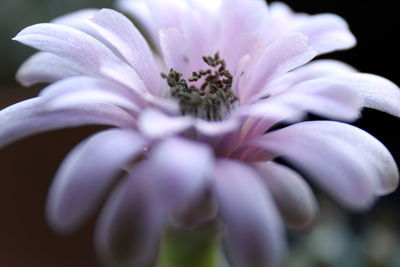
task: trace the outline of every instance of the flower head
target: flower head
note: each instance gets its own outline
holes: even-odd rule
[[[344,207],[361,211],[369,207],[379,195],[387,194],[398,186],[398,170],[392,156],[380,142],[364,131],[345,123],[357,120],[362,107],[374,108],[400,117],[400,93],[397,86],[382,77],[360,73],[344,63],[332,60],[311,60],[320,54],[355,46],[355,39],[344,20],[333,14],[310,15],[293,13],[285,4],[277,3],[268,6],[261,0],[178,1],[172,0],[119,0],[119,7],[132,15],[143,27],[142,33],[124,15],[109,9],[80,11],[57,19],[50,23],[38,24],[25,28],[13,39],[42,51],[28,59],[18,71],[17,78],[24,86],[42,82],[51,83],[37,97],[16,104],[0,111],[0,140],[1,146],[40,131],[90,124],[103,124],[115,127],[96,134],[78,145],[66,158],[57,173],[49,195],[47,213],[50,224],[61,233],[77,229],[91,215],[107,195],[107,200],[98,220],[96,240],[100,256],[108,263],[133,266],[148,266],[155,262],[159,241],[166,226],[193,227],[212,221],[221,220],[227,255],[234,266],[278,266],[284,251],[283,224],[296,229],[310,227],[317,213],[317,204],[308,185],[297,171],[274,161],[278,157],[283,157]],[[333,121],[304,121],[306,113],[312,113]],[[281,122],[290,125],[277,130],[271,128]]]

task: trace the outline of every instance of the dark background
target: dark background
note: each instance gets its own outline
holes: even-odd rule
[[[0,175],[0,267],[76,267],[83,266],[88,267],[97,266],[92,246],[92,236],[93,222],[80,231],[68,237],[60,237],[51,232],[44,219],[44,205],[48,188],[57,166],[69,150],[81,139],[98,129],[94,126],[42,134],[23,140],[0,151],[1,170]],[[361,71],[378,74],[400,84],[400,78],[398,64],[400,57],[398,35],[400,28],[398,10],[395,6],[395,1],[384,0],[378,1],[326,0],[322,1],[300,0],[288,0],[286,1],[294,10],[312,14],[326,12],[339,14],[347,20],[358,41],[357,47],[348,51],[334,53],[323,57],[340,59],[352,65]],[[111,6],[112,1],[103,1],[23,0],[2,0],[0,4],[0,109],[25,98],[36,96],[39,88],[22,88],[16,84],[13,77],[17,66],[34,51],[9,40],[23,27],[40,22],[44,22],[73,10],[85,7],[102,7]],[[393,154],[396,160],[400,162],[399,136],[400,120],[389,115],[369,110],[365,110],[361,119],[354,124],[371,133],[383,142]],[[400,196],[397,192],[379,201],[368,215],[349,215],[350,224],[356,229],[363,228],[384,210],[393,211],[389,224],[399,225],[399,204]],[[398,240],[399,234],[395,231],[394,235]]]

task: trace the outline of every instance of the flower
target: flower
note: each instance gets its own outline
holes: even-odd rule
[[[0,142],[2,146],[29,135],[48,130],[90,124],[105,124],[113,127],[96,134],[73,149],[59,168],[49,194],[46,217],[56,231],[68,233],[76,229],[95,212],[96,208],[111,191],[99,216],[96,233],[96,243],[100,256],[106,263],[124,266],[150,266],[156,259],[159,241],[166,226],[195,227],[211,221],[221,220],[225,250],[232,266],[278,266],[285,250],[283,223],[293,229],[304,229],[311,225],[318,211],[317,203],[308,185],[296,170],[300,170],[345,208],[364,210],[372,205],[376,197],[394,191],[398,182],[398,168],[388,150],[376,139],[362,130],[345,123],[357,120],[362,107],[373,108],[400,117],[400,89],[391,82],[376,75],[360,73],[346,64],[332,60],[310,60],[321,54],[354,46],[356,41],[342,18],[332,14],[310,15],[294,13],[283,3],[267,5],[261,0],[178,1],[170,0],[119,0],[118,6],[135,17],[143,28],[143,35],[124,15],[109,9],[79,11],[47,23],[30,26],[21,31],[14,39],[42,51],[34,55],[23,64],[17,74],[18,79],[24,86],[42,82],[51,83],[37,97],[20,102],[1,111]],[[308,112],[332,120],[304,121]],[[275,162],[276,157],[283,157],[297,169]],[[280,129],[272,130],[281,121],[289,125]]]

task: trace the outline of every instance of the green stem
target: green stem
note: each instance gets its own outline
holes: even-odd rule
[[[218,267],[221,263],[219,244],[219,238],[217,228],[215,225],[210,225],[192,230],[186,230],[171,228],[167,230],[164,236],[157,266],[158,267]]]

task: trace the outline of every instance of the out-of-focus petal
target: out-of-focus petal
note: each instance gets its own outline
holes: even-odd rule
[[[161,78],[149,46],[141,34],[132,23],[132,22],[123,15],[110,9],[102,9],[94,15],[89,24],[92,27],[123,56],[130,65],[135,69],[139,76],[144,82],[151,92],[158,94],[159,86]]]
[[[218,160],[215,172],[215,188],[220,210],[220,214],[225,228],[224,236],[227,252],[234,267],[263,266],[278,266],[282,256],[284,248],[282,223],[278,212],[265,186],[256,172],[249,167],[242,163],[230,160]]]
[[[239,96],[241,103],[245,103],[251,96],[259,92],[265,84],[277,75],[285,73],[310,61],[316,54],[314,50],[308,45],[307,38],[305,35],[298,33],[291,33],[279,39],[267,47],[256,58],[254,63],[249,70],[251,74],[248,85],[241,89]]]
[[[92,18],[99,10],[97,9],[83,9],[76,11],[59,17],[54,19],[51,21],[52,23],[66,25],[74,28],[81,29],[82,26],[85,25],[85,21],[86,21]]]
[[[134,267],[153,266],[157,257],[161,231],[163,227],[164,217],[164,213],[161,206],[154,202],[154,189],[149,171],[153,167],[143,164],[131,171],[129,175],[115,188],[102,211],[96,227],[96,243],[98,255],[102,261],[108,266]]]
[[[50,83],[62,79],[73,76],[84,75],[90,75],[91,73],[86,70],[81,66],[65,58],[52,54],[44,52],[39,52],[32,56],[21,65],[16,75],[17,80],[24,86],[30,86],[34,84],[43,82],[46,83]]]
[[[193,120],[191,117],[175,116],[169,116],[159,111],[153,109],[149,109],[141,113],[138,122],[138,129],[146,136],[150,138],[163,138],[167,137],[171,135],[178,134],[190,128],[193,124]]]
[[[0,146],[4,146],[14,141],[37,133],[55,129],[93,124],[99,124],[110,125],[125,128],[130,128],[135,127],[135,121],[133,117],[121,109],[111,104],[105,103],[91,103],[87,105],[69,106],[67,109],[60,106],[56,109],[48,109],[45,98],[38,97],[20,102],[0,111],[0,123],[2,126],[0,129]]]
[[[363,150],[359,150],[356,146],[340,136],[323,134],[317,131],[318,128],[323,128],[321,122],[301,122],[253,139],[249,144],[263,149],[278,156],[282,156],[299,168],[332,196],[340,203],[352,209],[366,209],[373,203],[377,189],[377,180],[379,180],[376,167],[365,156]],[[336,124],[337,132],[346,131],[343,123],[331,122]],[[364,139],[367,147],[368,142],[363,134],[357,134],[357,138]]]
[[[255,165],[257,170],[270,191],[274,199],[287,226],[296,229],[306,229],[313,223],[318,211],[317,203],[311,189],[301,176],[292,170],[282,165],[271,162],[265,163],[256,163]]]
[[[158,189],[158,194],[160,198],[160,203],[163,203],[168,211],[181,211],[185,210],[193,203],[204,195],[211,183],[210,179],[214,166],[214,159],[212,151],[207,145],[191,141],[181,138],[173,138],[165,141],[156,146],[149,156],[149,162],[152,167],[151,173],[152,178],[155,182],[154,187]]]
[[[144,142],[135,132],[117,129],[112,129],[104,131],[89,138],[77,146],[66,158],[59,169],[50,190],[47,205],[47,216],[50,223],[56,231],[67,233],[73,231],[83,223],[95,210],[97,206],[115,180],[122,169],[127,164],[137,155],[144,151]]]

